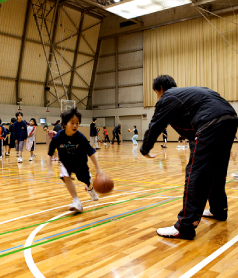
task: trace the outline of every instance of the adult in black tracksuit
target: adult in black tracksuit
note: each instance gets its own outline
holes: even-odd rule
[[[145,133],[141,153],[147,157],[155,157],[149,154],[157,138],[168,123],[182,136],[192,141],[190,159],[186,169],[185,187],[183,201],[183,208],[178,215],[178,220],[173,227],[161,228],[156,231],[160,236],[192,239],[195,235],[195,229],[198,225],[201,219],[202,215],[224,221],[227,219],[227,197],[225,191],[226,178],[230,152],[237,129],[238,122],[237,115],[235,111],[230,104],[217,93],[208,88],[194,87],[176,88],[177,86],[173,78],[167,75],[163,75],[156,78],[153,84],[153,88],[157,95],[159,100],[156,105],[154,114],[148,129]],[[210,210],[204,210],[207,199],[209,202]]]
[[[113,134],[112,145],[114,145],[114,141],[116,137],[117,139],[118,145],[120,145],[119,134],[121,134],[121,124],[117,125],[113,130]]]

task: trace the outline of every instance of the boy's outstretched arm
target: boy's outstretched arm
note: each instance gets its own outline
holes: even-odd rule
[[[96,176],[102,174],[103,173],[99,166],[98,162],[97,161],[95,153],[91,155],[90,158],[95,166],[96,170]]]

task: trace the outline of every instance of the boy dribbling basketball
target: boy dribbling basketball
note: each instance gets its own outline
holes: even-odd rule
[[[70,203],[69,210],[77,212],[83,212],[83,207],[77,195],[76,189],[74,185],[70,176],[73,171],[76,175],[78,180],[86,184],[86,190],[89,194],[92,200],[95,201],[99,200],[97,193],[94,190],[92,184],[92,179],[87,163],[88,159],[87,156],[89,156],[96,168],[96,176],[102,173],[95,156],[95,150],[90,145],[86,137],[82,133],[77,130],[79,125],[81,122],[81,114],[75,108],[68,111],[63,112],[61,116],[64,129],[60,131],[53,137],[49,147],[48,157],[49,173],[49,177],[52,173],[51,157],[57,147],[58,152],[61,163],[60,174],[60,178],[64,181],[69,192],[73,199],[72,205]]]

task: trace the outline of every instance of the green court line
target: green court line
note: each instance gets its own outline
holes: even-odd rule
[[[160,193],[170,190],[174,189],[173,188],[171,189],[167,189],[160,191],[148,194],[130,199],[123,201],[122,201],[115,203],[106,205],[101,207],[97,207],[93,209],[82,212],[83,213],[87,213],[93,211],[102,209],[108,207],[113,206],[124,203],[129,202],[134,200],[143,198]],[[0,236],[3,235],[19,231],[30,228],[38,226],[42,224],[46,224],[52,222],[60,220],[67,218],[74,217],[74,215],[69,215],[60,218],[39,223],[24,227],[12,230],[6,232],[0,233]]]
[[[90,227],[85,228],[78,231],[73,232],[66,235],[60,236],[46,241],[35,244],[13,251],[11,251],[2,255],[0,255],[0,258],[3,257],[19,252],[35,247],[51,242],[76,234],[105,224],[112,222],[114,220],[109,220],[102,223],[97,224],[93,225]],[[130,214],[120,216],[115,219],[121,219],[147,210],[172,202],[176,201],[182,198],[183,197],[180,197],[166,202],[164,202],[164,203],[152,206],[151,207],[136,211],[137,212],[128,213]]]

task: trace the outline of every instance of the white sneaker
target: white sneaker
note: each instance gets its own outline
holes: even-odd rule
[[[168,237],[174,237],[179,236],[180,232],[173,226],[170,227],[162,228],[157,229],[157,234],[161,236]]]
[[[179,238],[192,240],[194,238],[196,234],[195,230],[193,230],[188,233],[181,234],[174,226],[170,226],[172,227],[160,228],[157,231],[157,233],[158,235],[169,238]]]
[[[93,188],[90,190],[89,191],[86,185],[85,190],[86,191],[87,191],[90,196],[92,201],[98,201],[99,199],[98,195],[97,194]]]
[[[33,157],[31,157],[30,156],[29,161],[32,161],[33,159]]]
[[[79,212],[83,212],[83,207],[79,199],[73,199],[73,203],[69,205],[69,210],[72,211]]]
[[[107,143],[104,143],[104,145],[107,145]]]
[[[33,154],[32,159],[33,160],[36,156],[36,154]]]
[[[238,174],[232,173],[231,175],[234,179],[238,179]]]
[[[10,153],[6,152],[5,155],[6,156],[10,156]]]
[[[206,217],[214,217],[214,215],[210,212],[209,208],[208,210],[204,210],[203,213],[203,215],[201,216]]]
[[[185,150],[185,146],[182,146],[181,149]]]
[[[181,147],[179,145],[175,148],[180,149]]]
[[[18,163],[22,163],[23,161],[22,157],[19,156],[18,159]]]

